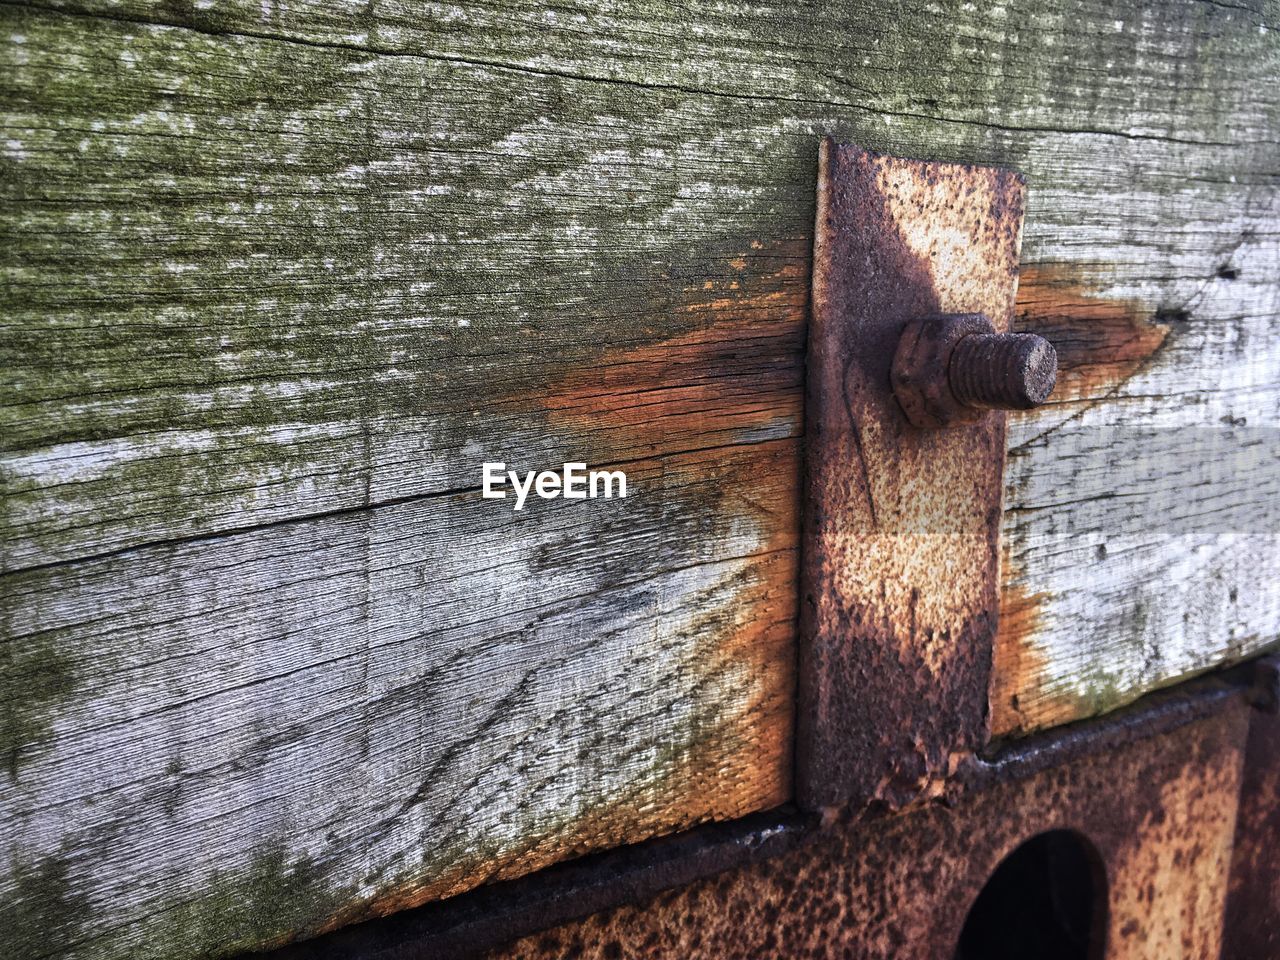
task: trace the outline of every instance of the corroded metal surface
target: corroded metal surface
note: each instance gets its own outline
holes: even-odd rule
[[[832,827],[803,847],[658,896],[644,905],[622,907],[523,940],[491,955],[491,960],[670,958],[718,960],[735,957],[953,959],[964,920],[979,891],[1000,863],[1029,838],[1057,830],[1072,831],[1097,860],[1101,898],[1094,913],[1108,960],[1217,958],[1248,710],[1238,697],[1221,710],[1152,737],[1145,737],[1020,778],[1006,775],[1041,765],[1030,754],[952,807],[934,803],[898,816]]]
[[[907,418],[914,426],[925,428],[941,428],[958,421],[974,422],[984,418],[988,411],[963,404],[953,393],[949,373],[953,354],[961,341],[994,331],[991,322],[981,314],[941,314],[910,321],[903,330],[896,347],[891,370],[891,381],[895,397]]]
[[[659,951],[670,942],[652,931],[666,922],[665,909],[690,911],[679,938],[699,939],[702,926],[717,933],[700,955],[712,956],[722,946],[726,956],[786,956],[780,944],[794,945],[796,936],[768,938],[769,929],[800,927],[816,916],[829,933],[840,908],[834,897],[873,896],[873,901],[916,917],[923,908],[897,903],[919,893],[909,883],[918,871],[920,891],[952,874],[942,858],[963,859],[964,851],[933,850],[924,842],[909,847],[911,824],[925,824],[933,833],[950,823],[950,834],[1009,835],[1050,823],[1091,830],[1143,790],[1149,818],[1136,809],[1108,828],[1117,843],[1128,822],[1141,820],[1145,838],[1171,814],[1150,804],[1177,804],[1187,795],[1160,784],[1183,764],[1183,782],[1215,776],[1193,768],[1209,756],[1212,768],[1229,773],[1230,753],[1239,754],[1246,731],[1245,707],[1276,703],[1275,683],[1261,683],[1253,663],[1168,689],[1105,718],[1014,741],[995,757],[969,757],[955,772],[940,803],[900,816],[821,826],[821,819],[782,810],[589,856],[516,880],[493,884],[452,899],[339,930],[271,954],[274,960],[467,960],[497,949],[497,957],[572,954],[576,943],[589,956],[684,956]],[[900,862],[885,877],[894,883],[893,896],[874,900],[876,860],[859,861],[863,847],[881,857],[919,855],[919,863]],[[784,885],[800,864],[800,876],[819,881],[814,897],[770,895],[771,884]],[[838,939],[814,945],[811,955],[841,957],[848,931],[838,930]],[[739,940],[730,940],[727,921],[712,914],[738,902]],[[822,879],[818,863],[848,859],[847,876]],[[1184,847],[1162,841],[1144,855],[1179,859]],[[1234,800],[1215,787],[1212,798],[1224,816],[1234,816]],[[870,907],[854,904],[853,922],[864,922]],[[1208,907],[1197,902],[1192,908],[1199,929]],[[1219,730],[1217,742],[1201,741],[1196,731]],[[715,890],[727,890],[725,902],[708,900]],[[1193,896],[1218,897],[1212,884]],[[760,938],[779,949],[759,954]],[[783,911],[813,910],[787,920]],[[851,888],[851,877],[860,878],[861,894]],[[1172,879],[1159,885],[1161,892],[1172,890]],[[753,889],[765,899],[753,906]],[[1023,796],[1023,807],[1008,799]]]
[[[909,425],[890,390],[890,368],[900,333],[910,319],[941,313],[983,313],[1000,331],[1007,330],[1014,304],[1023,197],[1023,179],[1012,171],[895,159],[827,140],[821,149],[807,382],[807,471],[798,739],[798,800],[807,810],[876,802],[895,808],[937,793],[953,764],[986,741],[988,686],[997,613],[998,545],[1004,454],[1004,413],[942,431],[921,431]]]
[[[752,815],[726,824],[707,823],[694,830],[561,863],[533,875],[478,888],[463,895],[333,931],[321,937],[296,943],[269,954],[271,960],[470,960],[497,945],[506,944],[549,925],[578,919],[623,903],[641,901],[662,890],[679,887],[761,860],[777,857],[807,841],[815,822],[792,811]]]
[[[1245,771],[1241,789],[1221,960],[1252,960],[1280,957],[1280,705],[1277,701],[1277,680],[1280,676],[1280,660],[1271,657],[1258,664],[1261,678],[1259,708],[1252,717],[1245,757]]]
[[[955,397],[967,407],[1015,410],[1029,410],[1046,402],[1056,382],[1057,360],[1055,348],[1046,340],[1035,334],[1006,333],[971,336],[958,343],[948,370],[948,383]]]

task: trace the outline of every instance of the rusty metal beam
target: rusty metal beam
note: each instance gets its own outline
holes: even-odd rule
[[[995,822],[1005,810],[1016,809],[1016,821],[988,832],[986,852],[968,852],[986,864],[1024,832],[1067,820],[1063,797],[1076,797],[1083,824],[1098,836],[1100,849],[1119,850],[1135,818],[1115,798],[1126,782],[1141,791],[1151,821],[1134,826],[1153,842],[1152,827],[1168,809],[1152,805],[1160,782],[1167,784],[1171,802],[1192,798],[1194,780],[1226,815],[1235,809],[1225,785],[1232,757],[1240,758],[1249,706],[1266,700],[1266,672],[1259,684],[1253,663],[1148,696],[1132,707],[1100,719],[1020,740],[995,754],[971,757],[957,770],[944,797],[918,811],[890,817],[849,818],[823,828],[819,819],[784,809],[566,863],[519,880],[492,885],[457,898],[354,926],[273,953],[272,960],[462,960],[497,950],[496,956],[530,956],[530,939],[512,946],[514,940],[557,926],[548,941],[570,942],[576,932],[602,949],[611,941],[602,924],[619,925],[625,913],[633,931],[661,916],[664,904],[707,895],[706,915],[738,916],[714,892],[759,876],[784,877],[796,864],[840,861],[841,850],[870,877],[878,867],[871,859],[859,861],[863,847],[906,858],[905,839],[921,824],[954,837],[976,832],[964,811],[978,809]],[[740,916],[741,926],[756,933],[788,927],[789,900],[762,907],[760,915]],[[628,940],[628,955],[666,956],[659,953]],[[913,891],[926,890],[937,876],[920,872]],[[898,869],[906,877],[911,866],[904,858]],[[727,924],[706,920],[724,934]],[[976,884],[980,869],[965,872]],[[825,916],[817,906],[810,920]],[[953,870],[963,858],[953,852]],[[924,844],[920,856],[933,856]],[[1161,846],[1172,857],[1176,847]],[[1258,955],[1235,953],[1242,960]]]
[[[1248,706],[1236,697],[1225,708],[1167,731],[1048,767],[1026,778],[998,776],[952,805],[930,804],[892,817],[835,825],[783,856],[750,864],[633,906],[625,906],[526,939],[488,955],[493,960],[538,960],[570,956],[591,960],[614,957],[719,960],[726,957],[899,958],[946,960],[968,955],[957,950],[965,920],[981,889],[1005,858],[1033,837],[1066,838],[1079,846],[1088,871],[1087,887],[1080,891],[1094,917],[1090,926],[1070,931],[1080,944],[1053,956],[1105,957],[1109,960],[1159,960],[1218,957]],[[994,941],[1015,940],[1025,917],[997,910]]]
[[[1251,720],[1245,756],[1246,765],[1240,798],[1221,960],[1263,960],[1280,956],[1280,658],[1273,656],[1260,661],[1255,712]]]

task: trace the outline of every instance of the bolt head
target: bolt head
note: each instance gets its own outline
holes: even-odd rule
[[[981,418],[987,411],[966,406],[953,394],[948,375],[952,353],[961,339],[972,334],[991,334],[996,332],[990,320],[982,314],[948,314],[925,317],[909,322],[900,336],[891,371],[892,389],[909,422],[922,429],[936,429],[958,421],[973,421]]]

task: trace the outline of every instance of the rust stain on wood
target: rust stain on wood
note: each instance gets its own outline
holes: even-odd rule
[[[523,401],[546,412],[552,424],[569,430],[586,445],[606,443],[611,450],[632,449],[638,456],[671,446],[686,435],[691,445],[706,447],[710,438],[727,444],[748,441],[763,428],[798,435],[802,416],[802,359],[807,301],[808,249],[797,241],[755,243],[752,250],[732,255],[714,270],[677,289],[665,327],[682,331],[664,339],[608,348],[587,369],[573,372]]]
[[[694,619],[707,636],[700,666],[709,675],[738,671],[745,679],[741,699],[720,719],[657,792],[601,812],[599,825],[585,829],[603,837],[592,848],[633,840],[635,836],[606,837],[615,821],[652,818],[652,807],[684,797],[664,833],[710,819],[723,819],[785,803],[791,796],[794,683],[794,639],[797,619],[800,456],[798,437],[802,414],[802,363],[809,270],[807,243],[757,241],[678,291],[673,308],[681,333],[662,340],[606,350],[590,372],[571,374],[534,398],[552,422],[589,448],[605,434],[609,445],[647,452],[670,446],[673,437],[687,435],[701,443],[719,434],[726,445],[752,445],[759,454],[712,464],[662,459],[660,470],[673,495],[670,510],[695,510],[711,524],[742,525],[754,541],[751,551],[760,561],[735,573],[731,597]],[[756,494],[762,471],[777,476],[788,495],[766,499]],[[719,491],[700,503],[691,501],[684,475],[705,491]],[[736,758],[740,778],[726,783],[722,767],[726,755]],[[790,438],[756,442],[754,437],[779,434]],[[705,483],[707,470],[718,476],[716,484]]]
[[[742,677],[738,696],[726,702],[710,701],[702,708],[687,741],[670,744],[671,755],[658,761],[660,776],[601,802],[593,811],[479,861],[468,860],[426,884],[405,886],[334,916],[313,932],[324,933],[358,920],[390,914],[462,893],[486,883],[519,877],[573,857],[683,830],[711,820],[728,820],[785,803],[791,797],[795,626],[798,589],[797,523],[775,515],[765,549],[756,563],[737,572],[728,602],[703,612],[690,627],[702,635],[698,686],[716,676],[728,674]],[[797,452],[780,444],[778,468],[799,469]]]
[[[1170,333],[1170,326],[1153,320],[1153,312],[1138,301],[1097,297],[1081,284],[1067,268],[1059,266],[1024,267],[1020,274],[1014,329],[1038,334],[1050,341],[1058,352],[1059,376],[1053,402],[1098,398],[1139,371],[1161,349]]]
[[[745,573],[728,626],[707,629],[707,674],[734,668],[744,675],[742,697],[735,703],[713,705],[696,735],[686,743],[674,744],[662,777],[602,802],[595,810],[545,835],[533,836],[488,859],[468,861],[422,885],[408,885],[337,914],[311,932],[324,933],[356,921],[386,915],[465,892],[483,884],[522,876],[569,858],[687,829],[709,820],[728,820],[785,803],[791,794],[793,657],[797,559],[793,550],[768,555],[763,573]]]
[[[1026,678],[1044,676],[1047,662],[1034,641],[1042,626],[1042,610],[1049,596],[1041,592],[1033,592],[1015,581],[1011,573],[1006,549],[1006,579],[1002,590],[999,621],[994,648],[990,705],[992,735],[996,737],[1040,726],[1039,712],[1035,717],[1028,717],[1018,692],[1026,689]]]
[[[1071,721],[1080,717],[1080,699],[1065,693],[1054,696],[1043,696],[1044,681],[1051,675],[1050,660],[1037,641],[1046,629],[1046,609],[1053,598],[1050,593],[1031,589],[1018,565],[1013,559],[1009,542],[1002,543],[1002,580],[999,623],[994,646],[990,693],[991,734],[993,738],[1009,737]],[[1023,699],[1028,690],[1041,694],[1029,703]]]
[[[1020,275],[1014,329],[1040,334],[1051,342],[1058,352],[1059,376],[1052,404],[1105,399],[1116,388],[1149,365],[1169,340],[1173,328],[1155,320],[1155,313],[1138,301],[1103,297],[1090,292],[1068,268],[1055,265],[1023,267]],[[1003,548],[1004,564],[999,627],[995,644],[991,688],[991,724],[993,737],[1010,736],[1075,720],[1093,708],[1067,691],[1048,696],[1044,688],[1052,674],[1048,657],[1037,642],[1045,627],[1045,611],[1053,596],[1029,583],[1013,563],[1007,542]],[[1017,416],[1034,419],[1041,414],[1030,410]]]
[[[671,310],[680,315],[676,336],[636,343],[604,349],[587,372],[572,374],[535,392],[507,394],[501,402],[544,412],[552,429],[563,432],[566,454],[590,459],[598,449],[635,451],[624,467],[637,484],[630,495],[660,495],[665,510],[694,515],[711,531],[744,539],[744,557],[716,563],[724,573],[697,609],[655,610],[655,624],[679,620],[698,646],[696,690],[727,676],[739,679],[732,696],[711,695],[695,708],[685,740],[670,743],[670,754],[654,760],[654,777],[607,798],[589,813],[517,842],[485,858],[466,861],[420,885],[409,884],[329,919],[323,931],[372,916],[382,916],[462,893],[482,884],[518,877],[572,857],[778,806],[792,797],[794,650],[799,590],[799,520],[801,375],[808,263],[795,244],[757,244],[681,290]],[[672,438],[684,434],[695,440],[720,432],[726,452],[709,451],[701,458],[654,455],[672,449]],[[760,495],[760,476],[770,476],[784,496]]]

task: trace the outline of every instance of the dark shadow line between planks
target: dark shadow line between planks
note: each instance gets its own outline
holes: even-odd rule
[[[360,504],[279,519],[262,523],[228,527],[212,532],[153,540],[75,557],[18,567],[0,572],[0,583],[10,577],[118,557],[139,551],[211,541],[279,527],[325,520],[424,501],[481,492],[482,486],[466,486],[401,496],[366,504]],[[701,447],[683,448],[664,452],[659,455],[590,465],[592,469],[603,470],[651,463],[694,454],[793,442],[803,440],[803,431],[798,431],[785,437],[774,437]]]

